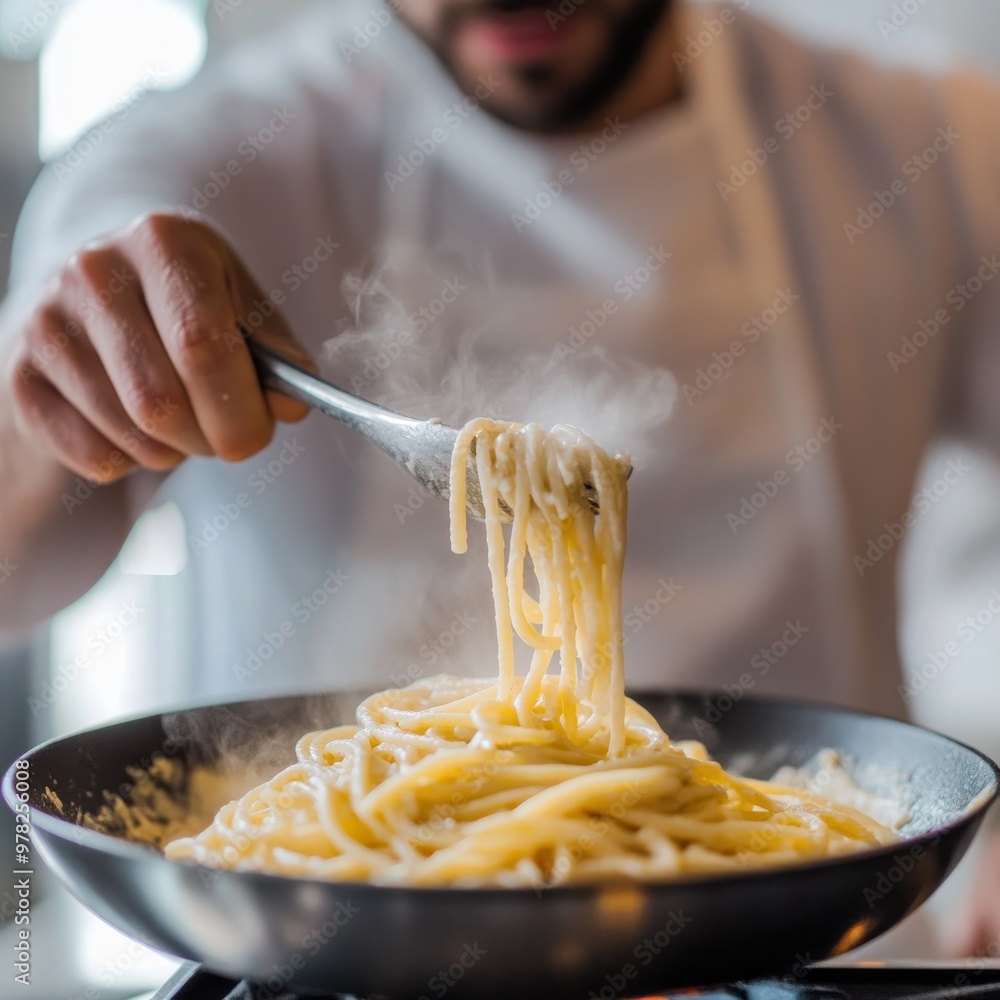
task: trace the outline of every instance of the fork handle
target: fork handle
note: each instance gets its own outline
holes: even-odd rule
[[[356,396],[325,380],[251,337],[246,342],[262,385],[305,404],[313,407],[371,437],[372,425],[389,423],[395,425],[415,423],[412,419]]]
[[[251,337],[245,339],[262,385],[315,408],[363,435],[434,494],[448,498],[450,457],[458,432],[435,420],[422,420],[403,415],[356,396],[321,378]],[[474,512],[478,489],[470,489],[470,505]]]

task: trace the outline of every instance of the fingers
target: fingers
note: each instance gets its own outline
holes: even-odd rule
[[[136,463],[157,471],[168,471],[178,466],[185,456],[184,449],[177,450],[157,438],[164,433],[160,425],[173,419],[173,412],[166,400],[159,400],[157,416],[150,409],[134,418],[123,405],[120,390],[112,384],[104,363],[90,340],[80,333],[72,337],[65,333],[75,327],[60,310],[47,309],[41,311],[26,340],[33,357],[49,358],[44,367],[44,379],[107,440],[119,448]]]
[[[167,355],[183,385],[199,428],[215,454],[230,461],[240,461],[258,452],[270,442],[275,427],[251,359],[237,331],[237,316],[227,273],[225,247],[208,236],[208,230],[179,218],[152,216],[132,233],[130,259],[139,272],[147,308]]]
[[[179,217],[152,216],[143,221],[130,236],[136,249],[131,256],[140,274],[147,308],[167,354],[181,380],[202,433],[216,454],[233,461],[248,457],[263,448],[272,438],[275,420],[296,421],[308,414],[307,406],[261,388],[243,333],[252,327],[253,335],[298,362],[314,368],[307,351],[295,340],[276,307],[260,289],[237,257],[209,228]]]
[[[132,471],[137,464],[97,430],[49,383],[28,358],[21,356],[13,361],[8,379],[16,406],[16,412],[21,431],[29,438],[37,441],[67,468],[91,482],[110,483]]]
[[[276,420],[296,421],[309,412],[304,405],[262,389],[242,331],[252,329],[254,337],[304,365],[314,367],[272,303],[221,238],[204,224],[179,215],[150,215],[104,243],[88,247],[69,262],[47,290],[45,299],[22,329],[10,374],[19,421],[69,468],[98,481],[109,481],[139,465],[162,472],[173,468],[188,455],[216,455],[235,462],[257,453],[271,441]]]
[[[161,340],[148,311],[137,271],[121,252],[106,250],[81,252],[71,263],[64,285],[64,292],[69,308],[87,324],[86,336],[77,339],[89,342],[105,373],[101,387],[111,386],[114,395],[132,423],[151,438],[184,455],[211,455],[215,453],[203,433],[185,388]],[[83,348],[77,348],[67,366],[92,359]],[[77,393],[69,392],[69,398],[79,406],[81,401]],[[98,377],[91,367],[87,372]],[[65,393],[67,385],[59,384]],[[81,411],[90,414],[85,405]]]

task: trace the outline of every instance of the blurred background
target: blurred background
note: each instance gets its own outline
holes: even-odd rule
[[[148,90],[180,86],[225,49],[309,4],[332,0],[0,0],[0,296],[5,286],[14,229],[23,200],[43,163],[65,155],[86,154],[93,124],[116,112],[137,110]],[[185,573],[185,528],[176,509],[168,505],[147,513],[101,584],[39,633],[0,645],[0,758],[5,767],[20,750],[40,739],[186,700],[183,667],[171,676],[152,676],[135,668],[152,649],[184,665],[185,638],[175,627],[191,597]],[[902,647],[914,691],[912,705],[916,719],[1000,757],[1000,622],[989,621],[944,669],[935,669],[931,657],[954,637],[961,620],[982,610],[1000,585],[1000,473],[977,456],[963,453],[974,469],[919,521],[908,539],[904,562]],[[976,62],[1000,75],[1000,5],[991,0],[750,0],[750,8],[811,36],[864,49],[879,60],[942,64],[951,59]],[[58,956],[58,962],[37,962],[35,996],[112,1000],[155,987],[165,979],[174,964],[132,944],[87,916],[55,886],[45,885],[45,899],[35,899],[37,955]],[[97,635],[106,638],[85,675],[68,667]],[[971,861],[936,902],[939,909],[964,892]],[[930,483],[955,452],[946,445],[928,459],[925,475]],[[131,600],[155,612],[121,627],[120,609]],[[13,843],[13,827],[5,811],[0,819],[0,844]],[[12,927],[0,904],[0,953]],[[17,989],[6,974],[0,981],[0,1000]],[[899,30],[884,31],[896,8],[904,15]],[[0,903],[9,898],[9,877],[0,874]],[[70,684],[73,697],[57,697]]]

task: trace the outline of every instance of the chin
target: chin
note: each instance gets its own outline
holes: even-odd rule
[[[522,130],[541,133],[559,132],[584,123],[583,110],[575,99],[575,89],[571,84],[553,80],[550,86],[543,86],[543,77],[553,72],[543,67],[528,68],[521,66],[513,68],[508,64],[495,64],[491,66],[485,65],[462,73],[459,82],[463,90],[472,97],[476,97],[483,110],[504,123]],[[481,83],[484,79],[492,82],[490,92],[483,99]],[[533,87],[525,82],[525,76],[537,78],[538,86]]]
[[[523,105],[487,105],[483,108],[493,117],[507,125],[522,131],[540,134],[555,134],[572,129],[576,123],[558,111],[553,111],[534,103]]]

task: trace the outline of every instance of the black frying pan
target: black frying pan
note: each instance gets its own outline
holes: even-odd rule
[[[673,738],[701,738],[723,765],[763,778],[785,763],[800,767],[825,746],[843,750],[859,782],[883,794],[903,777],[908,793],[917,796],[902,844],[784,869],[647,884],[626,883],[533,890],[404,889],[215,871],[168,861],[152,849],[89,830],[63,817],[96,810],[105,791],[129,787],[128,765],[146,764],[159,752],[187,763],[214,759],[216,736],[226,729],[227,752],[250,761],[273,736],[287,737],[288,755],[301,732],[350,719],[360,695],[300,697],[232,704],[134,720],[50,742],[28,753],[31,815],[35,844],[59,878],[84,904],[122,931],[162,951],[198,962],[223,975],[261,980],[267,987],[418,998],[584,997],[600,1000],[780,973],[842,953],[886,931],[926,899],[959,861],[998,790],[998,769],[980,753],[940,735],[886,718],[804,704],[746,697],[737,703],[697,694],[639,694]],[[4,797],[15,804],[14,767],[4,779]],[[47,786],[61,798],[62,816],[44,793]]]

